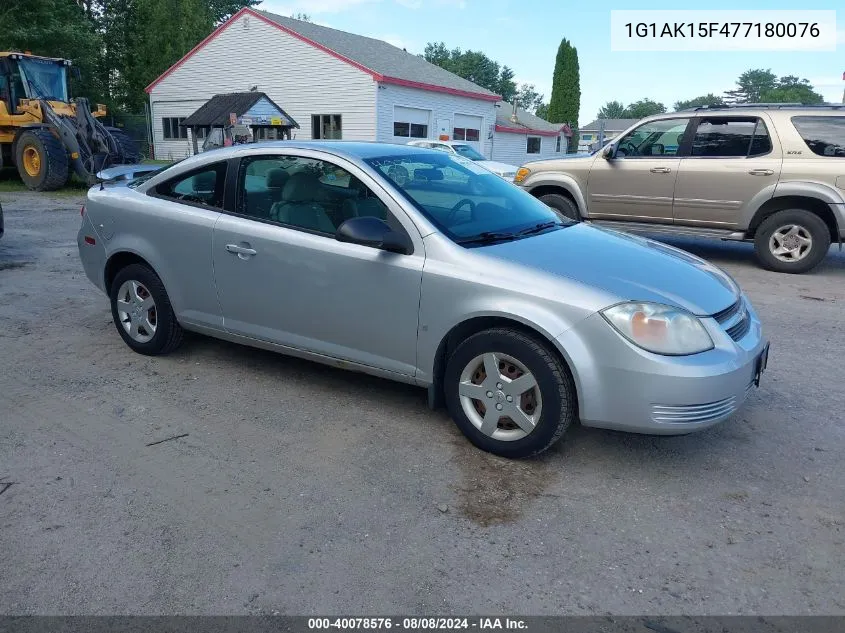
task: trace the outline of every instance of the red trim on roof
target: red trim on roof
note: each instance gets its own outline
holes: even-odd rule
[[[150,93],[155,86],[185,63],[190,58],[244,14],[248,14],[350,65],[372,76],[375,81],[393,84],[489,101],[500,101],[501,97],[497,95],[491,95],[460,90],[385,76],[318,43],[268,18],[248,7],[244,7],[234,14],[156,79],[145,88],[145,93]]]
[[[419,82],[412,81],[388,76],[383,76],[378,80],[386,84],[392,84],[425,90],[450,94],[492,102],[497,102],[502,100],[501,96],[489,94],[472,92]]]
[[[495,127],[495,131],[499,132],[521,134],[529,135],[548,136],[552,137],[557,136],[563,131],[563,129],[556,131],[535,130],[526,128],[515,128],[504,126],[497,124]]]

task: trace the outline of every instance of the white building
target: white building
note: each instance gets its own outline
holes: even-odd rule
[[[177,159],[190,154],[189,132],[178,123],[216,94],[257,90],[265,93],[299,123],[300,129],[294,131],[294,139],[337,139],[404,143],[417,138],[465,140],[490,159],[518,164],[554,153],[560,133],[551,126],[532,135],[532,126],[500,124],[500,96],[385,42],[245,7],[240,10],[146,88],[150,99],[155,157]],[[512,109],[506,105],[505,121]]]

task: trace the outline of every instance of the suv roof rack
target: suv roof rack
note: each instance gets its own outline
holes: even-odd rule
[[[742,104],[706,105],[684,109],[682,112],[691,111],[711,111],[741,109],[745,108],[750,109],[845,109],[845,104],[841,104],[829,103],[808,105],[799,103],[740,103]]]

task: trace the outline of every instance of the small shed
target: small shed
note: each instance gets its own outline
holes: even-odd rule
[[[204,138],[203,149],[226,145],[264,140],[279,140],[291,138],[291,130],[299,127],[298,123],[264,93],[256,91],[216,94],[201,107],[180,122],[180,126],[191,130],[193,153],[199,153],[198,138]]]

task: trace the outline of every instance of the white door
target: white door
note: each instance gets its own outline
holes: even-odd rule
[[[447,118],[437,118],[437,131],[435,137],[438,140],[451,140],[452,137],[451,120]]]
[[[465,142],[481,153],[481,132],[484,119],[480,116],[475,116],[459,114],[455,114],[452,140]]]

